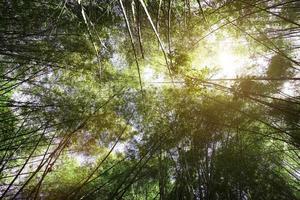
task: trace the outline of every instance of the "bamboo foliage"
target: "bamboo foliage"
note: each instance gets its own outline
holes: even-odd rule
[[[133,0],[104,1],[89,0],[19,1],[7,0],[0,5],[0,199],[190,199],[208,200],[213,199],[272,199],[293,200],[299,199],[299,155],[300,139],[299,58],[300,20],[299,2],[295,0],[278,1],[274,0],[237,1],[207,0],[155,1]],[[131,69],[132,62],[137,69]]]

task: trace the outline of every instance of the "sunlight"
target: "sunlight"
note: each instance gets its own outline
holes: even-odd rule
[[[235,77],[238,73],[245,63],[244,60],[246,59],[240,55],[239,55],[233,50],[239,46],[240,45],[238,41],[235,41],[231,38],[226,38],[226,39],[219,42],[218,45],[217,53],[216,64],[220,71],[220,73],[219,71],[221,77]]]
[[[207,37],[205,41],[200,45],[196,53],[193,57],[192,65],[192,69],[196,70],[200,70],[205,67],[206,67],[216,72],[213,78],[233,78],[240,74],[247,66],[251,63],[250,56],[247,45],[247,41],[240,38],[238,39],[232,37],[228,34],[226,32],[222,32],[222,37],[216,34],[212,34]]]
[[[243,63],[241,58],[235,55],[230,51],[220,51],[219,53],[218,51],[217,64],[220,69],[220,75],[222,75],[228,77],[232,77],[236,76],[238,71],[242,66]]]
[[[128,199],[136,200],[149,199],[248,200],[252,199],[275,200],[300,200],[300,161],[300,105],[300,0],[244,1],[225,0],[169,1],[132,0],[128,1],[81,0],[23,1],[9,0],[1,2],[0,39],[0,200],[5,199],[82,199]]]
[[[143,80],[146,82],[153,81],[154,77],[154,70],[149,67],[146,67],[143,72]]]
[[[158,74],[157,75],[154,69],[153,69],[149,66],[147,66],[143,71],[142,75],[142,79],[145,84],[148,85],[162,86],[165,81],[165,78],[163,74],[162,73]]]

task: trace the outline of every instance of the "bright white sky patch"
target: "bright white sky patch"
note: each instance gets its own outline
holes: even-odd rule
[[[282,92],[286,94],[291,96],[295,96],[295,89],[293,84],[290,83],[292,82],[286,82],[283,84],[282,91]]]
[[[162,73],[158,74],[156,73],[154,69],[153,69],[149,66],[148,66],[144,68],[142,75],[142,79],[143,81],[146,85],[147,86],[153,85],[155,86],[159,86],[163,85],[165,81],[165,77]]]
[[[143,72],[143,80],[146,82],[152,81],[154,78],[154,70],[148,67],[146,67]]]
[[[216,63],[215,63],[217,67],[220,71],[218,76],[223,77],[230,77],[232,78],[237,76],[241,71],[245,66],[246,68],[249,61],[249,60],[247,56],[243,56],[236,51],[234,50],[242,43],[246,41],[241,41],[235,40],[231,38],[227,38],[218,42],[218,48],[216,54]]]
[[[227,50],[218,52],[217,62],[218,62],[220,68],[220,72],[223,76],[230,77],[235,77],[239,69],[241,69],[243,65],[243,59],[233,54],[230,49]]]
[[[71,153],[70,156],[77,161],[77,162],[80,166],[90,164],[94,164],[96,161],[96,157],[90,156],[83,153]]]

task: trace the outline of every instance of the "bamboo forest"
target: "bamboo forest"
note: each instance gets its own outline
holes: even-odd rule
[[[30,199],[39,200],[300,200],[300,0],[295,0],[0,0],[0,200]]]

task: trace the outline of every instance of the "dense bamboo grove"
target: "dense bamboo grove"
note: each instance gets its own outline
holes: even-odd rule
[[[300,34],[300,1],[295,0],[53,0],[1,0],[0,5],[0,199],[55,199],[196,200],[300,200]]]

